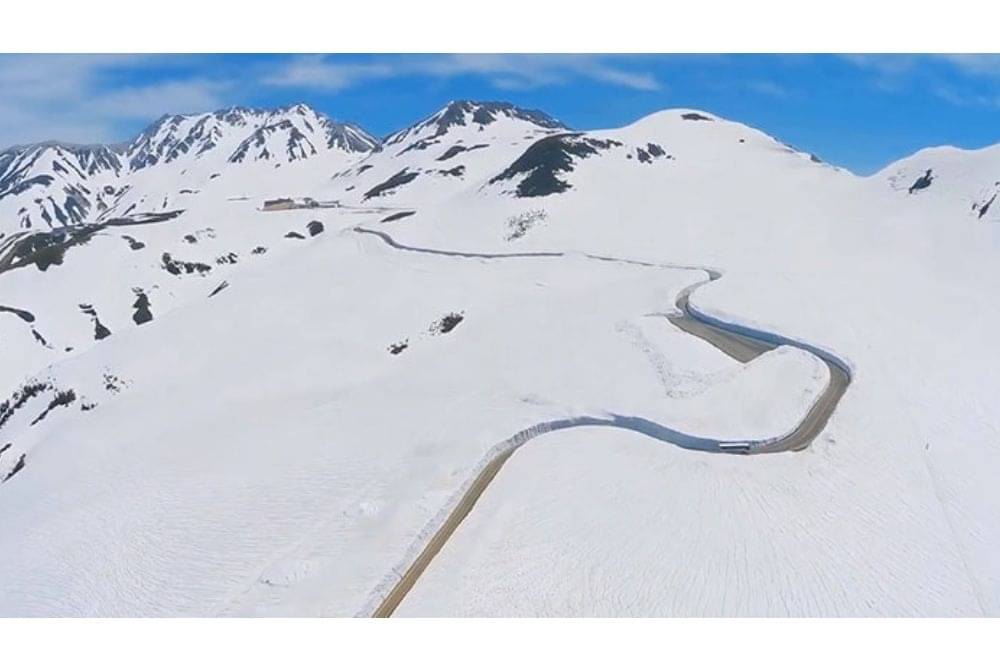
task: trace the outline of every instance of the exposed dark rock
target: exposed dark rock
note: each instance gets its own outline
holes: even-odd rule
[[[461,312],[457,313],[453,312],[446,315],[436,322],[431,325],[430,332],[435,335],[440,334],[446,334],[450,332],[462,322],[465,314]]]
[[[482,127],[489,125],[501,116],[526,121],[545,129],[566,129],[564,125],[541,111],[520,108],[506,102],[486,102],[456,101],[448,104],[445,108],[426,119],[390,138],[387,142],[394,144],[402,141],[416,133],[432,128],[435,132],[426,140],[435,139],[447,133],[450,128],[467,125],[466,115],[471,114],[471,122]]]
[[[75,392],[71,389],[57,392],[46,408],[29,424],[33,426],[44,420],[53,409],[62,406],[67,406],[74,402],[77,398]]]
[[[18,240],[0,261],[0,273],[34,264],[39,271],[46,271],[50,266],[62,264],[67,250],[72,247],[88,243],[95,232],[100,230],[102,226],[77,226],[48,232],[36,232]]]
[[[15,390],[10,398],[0,402],[0,428],[20,409],[30,400],[40,395],[44,392],[53,389],[52,385],[46,382],[32,381]]]
[[[189,274],[196,273],[200,275],[210,272],[212,268],[211,266],[200,262],[187,262],[173,259],[170,253],[164,252],[161,258],[162,264],[162,268],[173,275]]]
[[[978,209],[978,218],[981,219],[984,217],[995,200],[998,194],[994,194],[993,196],[980,207]]]
[[[537,209],[513,216],[507,220],[508,233],[506,237],[506,241],[513,241],[523,237],[530,229],[540,222],[544,221],[547,217],[546,211],[542,209]]]
[[[238,256],[236,252],[231,252],[220,256],[215,259],[215,263],[218,265],[229,265],[236,264],[238,260]]]
[[[438,173],[442,175],[456,177],[461,177],[464,173],[465,169],[464,165],[460,165],[448,170],[438,170]]]
[[[21,309],[0,305],[0,313],[6,312],[15,315],[26,323],[30,323],[34,322],[36,318],[31,312]]]
[[[387,222],[391,222],[402,219],[415,214],[415,211],[403,211],[396,213],[392,214],[382,219],[380,222],[386,223]]]
[[[908,193],[912,194],[917,191],[925,189],[931,185],[934,178],[931,169],[927,169],[924,175],[920,176],[909,188]]]
[[[391,344],[388,347],[388,351],[393,355],[398,355],[408,347],[408,339],[402,341]]]
[[[259,255],[263,254],[267,252],[267,248],[263,246],[258,246],[254,248],[253,248],[251,252],[252,255]]]
[[[488,147],[488,144],[477,144],[467,147],[461,144],[456,144],[449,148],[440,156],[435,160],[440,161],[445,161],[454,157],[463,152],[471,151]]]
[[[212,290],[208,296],[212,297],[216,295],[224,289],[229,286],[228,281],[224,281],[217,286],[217,287]]]
[[[650,155],[654,157],[659,157],[666,156],[666,152],[660,145],[653,143],[648,143],[646,148]]]
[[[110,372],[105,372],[103,375],[104,387],[107,392],[117,394],[125,387],[125,382]]]
[[[45,347],[50,347],[48,343],[44,337],[33,327],[31,327],[31,332],[35,340]]]
[[[306,238],[303,235],[298,232],[294,231],[289,231],[289,232],[285,234],[285,238],[302,239]]]
[[[518,197],[539,197],[566,191],[572,186],[556,175],[573,171],[574,158],[585,159],[613,146],[621,146],[621,143],[613,140],[600,140],[577,134],[558,134],[543,138],[533,144],[504,171],[490,180],[491,184],[499,181],[510,180],[520,175],[526,176],[517,187],[516,192]]]
[[[310,236],[314,237],[323,232],[324,231],[324,227],[323,223],[319,221],[314,220],[309,222],[307,226],[307,230]]]
[[[190,244],[196,244],[198,240],[197,239],[193,234],[188,234],[183,237],[184,241]]]
[[[95,327],[95,340],[101,340],[111,335],[111,331],[101,323],[94,307],[89,304],[79,304],[78,307],[83,313],[89,315]]]
[[[101,340],[110,336],[111,332],[108,328],[101,323],[99,319],[95,316],[93,321],[95,326],[95,340]]]
[[[136,299],[133,305],[134,310],[133,317],[135,324],[140,325],[152,320],[153,316],[150,310],[150,302],[148,297],[141,288],[134,288],[133,291],[136,295]]]
[[[9,480],[16,474],[22,470],[25,466],[26,455],[22,453],[18,460],[13,467],[9,473],[5,476],[3,481],[5,482]]]
[[[713,119],[698,113],[691,112],[682,114],[682,119],[686,120],[697,121],[712,121]]]
[[[145,247],[145,243],[142,242],[130,236],[126,235],[122,235],[122,238],[128,242],[130,249],[134,251],[142,249]]]
[[[431,146],[439,143],[439,140],[435,139],[430,139],[428,140],[419,140],[412,143],[397,153],[397,157],[412,150],[423,150]]]
[[[371,198],[378,197],[390,192],[396,188],[406,184],[414,180],[419,174],[419,172],[412,172],[405,168],[398,172],[385,181],[375,186],[365,193],[363,199],[367,200]]]

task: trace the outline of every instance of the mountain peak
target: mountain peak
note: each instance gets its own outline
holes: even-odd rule
[[[508,102],[490,101],[452,100],[436,112],[416,124],[389,136],[385,141],[386,144],[395,144],[407,140],[418,139],[424,141],[430,141],[442,136],[455,127],[476,127],[480,129],[501,120],[505,120],[532,125],[537,129],[548,130],[566,130],[567,126],[542,111],[522,108]]]

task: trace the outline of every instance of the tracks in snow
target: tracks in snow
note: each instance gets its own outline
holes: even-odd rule
[[[760,453],[801,450],[805,448],[822,432],[849,385],[851,378],[849,366],[831,353],[814,346],[773,333],[726,321],[699,311],[690,304],[690,296],[697,289],[722,277],[721,272],[705,267],[650,263],[588,254],[589,259],[653,267],[703,271],[709,277],[688,287],[679,294],[676,304],[679,313],[667,317],[675,326],[711,344],[735,360],[745,363],[780,345],[797,347],[818,356],[829,368],[830,380],[825,391],[814,403],[800,424],[789,433],[778,437],[744,443],[715,440],[686,434],[637,416],[612,415],[608,417],[583,416],[540,423],[530,426],[494,446],[481,462],[474,477],[459,490],[452,502],[435,517],[408,553],[413,556],[392,572],[376,591],[363,613],[378,617],[390,617],[424,571],[461,523],[513,453],[532,439],[549,432],[582,426],[605,426],[630,430],[686,448],[710,452]],[[391,248],[402,251],[441,256],[478,259],[551,258],[565,257],[563,252],[469,253],[411,246],[399,243],[386,233],[357,226],[353,232],[375,236]]]

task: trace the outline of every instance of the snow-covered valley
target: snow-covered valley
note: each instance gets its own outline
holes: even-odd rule
[[[578,133],[545,114],[500,103],[458,102],[383,140],[303,106],[166,117],[126,145],[81,148],[45,144],[0,152],[0,582],[0,615],[372,615],[395,596],[391,611],[402,615],[995,615],[1000,612],[1000,496],[993,481],[1000,468],[1000,362],[991,342],[1000,314],[993,287],[1000,284],[1000,204],[994,204],[1000,151],[925,150],[870,177],[857,177],[744,125],[695,110],[666,110],[619,129]]]

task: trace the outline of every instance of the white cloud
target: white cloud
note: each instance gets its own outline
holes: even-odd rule
[[[624,67],[621,58],[602,56],[568,55],[537,55],[445,54],[443,55],[373,56],[360,61],[347,61],[321,56],[299,56],[282,63],[264,76],[262,82],[267,85],[296,87],[328,91],[337,91],[375,80],[416,76],[444,79],[475,75],[483,77],[498,89],[530,89],[544,86],[568,84],[575,80],[588,80],[638,90],[658,90],[662,85],[652,74]]]
[[[279,57],[271,61],[226,66],[196,56],[117,55],[0,55],[0,146],[52,139],[80,143],[122,141],[142,122],[148,122],[166,113],[184,113],[215,109],[247,99],[255,88],[266,87],[335,92],[377,81],[412,78],[435,82],[473,76],[499,90],[528,90],[588,81],[631,90],[650,91],[663,89],[660,80],[642,68],[642,57],[591,55],[469,54],[341,56],[306,55]]]
[[[146,119],[158,117],[166,113],[187,113],[218,109],[226,105],[225,94],[233,89],[233,85],[228,82],[203,79],[189,79],[191,80],[171,81],[136,87],[130,87],[112,91],[101,96],[95,102],[97,110],[105,117],[116,120],[127,119]]]
[[[774,98],[785,98],[791,94],[786,88],[775,82],[768,80],[749,80],[744,83],[745,88],[750,92],[756,94]]]
[[[846,61],[872,73],[871,85],[881,92],[896,93],[924,91],[953,106],[966,107],[991,107],[1000,108],[1000,95],[996,81],[1000,76],[1000,55],[990,54],[931,54],[917,55],[870,54],[842,56]]]
[[[949,63],[966,74],[978,76],[1000,77],[1000,55],[994,54],[945,54],[937,57]]]
[[[107,55],[60,55],[0,55],[0,150],[7,145],[52,139],[81,143],[118,141],[124,139],[122,125],[131,121],[151,120],[166,112],[195,111],[216,108],[223,105],[225,94],[233,86],[231,82],[196,78],[159,81],[151,84],[134,84],[123,72],[158,62],[157,56]]]

